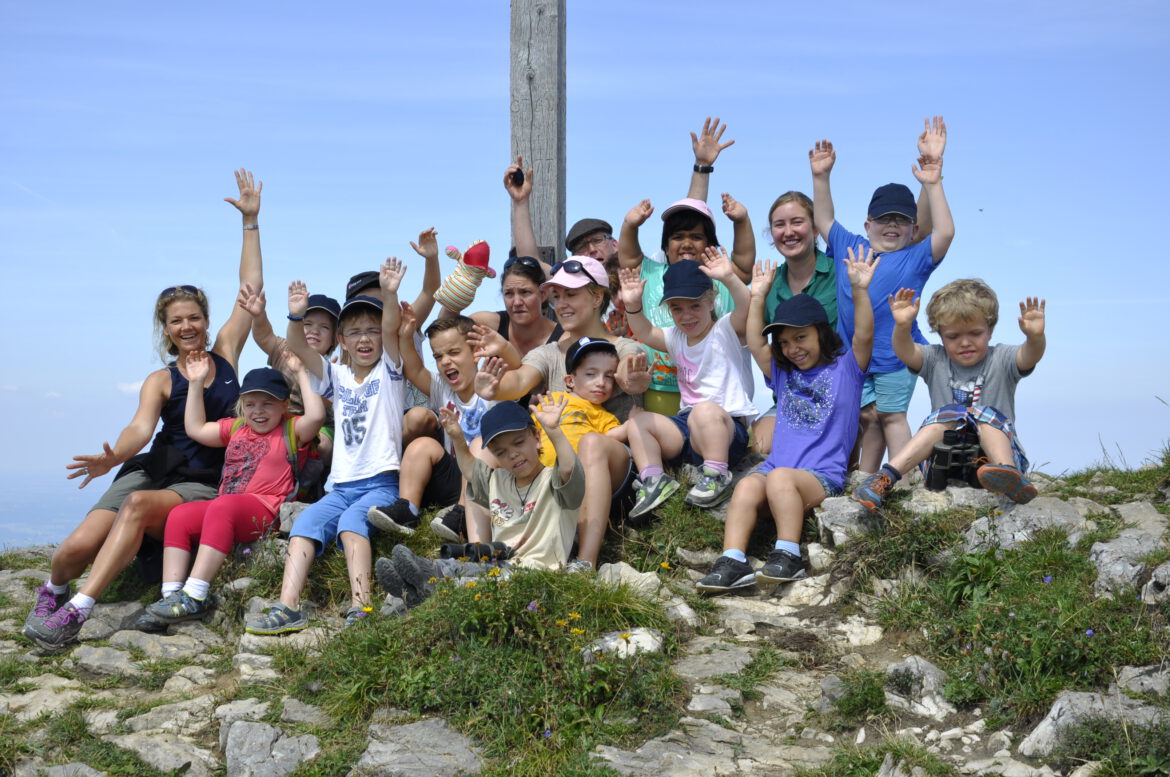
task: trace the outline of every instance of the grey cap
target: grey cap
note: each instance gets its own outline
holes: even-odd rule
[[[574,254],[573,245],[584,236],[596,232],[602,231],[609,235],[613,235],[613,228],[609,223],[603,220],[594,218],[588,218],[577,221],[570,229],[565,240],[565,246],[569,253]]]

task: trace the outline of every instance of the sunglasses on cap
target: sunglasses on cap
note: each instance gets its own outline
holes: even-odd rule
[[[581,261],[574,259],[571,259],[558,262],[551,267],[552,275],[554,275],[561,270],[571,274],[583,274],[595,284],[603,286],[608,286],[608,279],[603,280],[599,280],[591,274]]]
[[[162,298],[174,295],[182,291],[194,295],[198,295],[198,288],[192,285],[182,285],[165,288],[159,295],[159,298]]]
[[[532,257],[526,256],[514,256],[506,260],[503,266],[503,272],[506,273],[516,263],[534,270],[538,271],[543,280],[544,274],[544,269],[541,263]]]

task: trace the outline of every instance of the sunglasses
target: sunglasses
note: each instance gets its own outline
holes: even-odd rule
[[[574,259],[559,261],[551,267],[553,275],[562,270],[571,274],[584,274],[594,283],[601,286],[608,286],[608,279],[598,280],[585,266],[581,261]]]
[[[507,273],[510,268],[515,264],[519,264],[539,272],[542,279],[544,278],[544,268],[538,260],[528,256],[515,256],[506,260],[503,266],[503,272]]]
[[[160,299],[177,294],[181,291],[189,294],[196,295],[198,294],[198,288],[192,285],[182,285],[165,288],[159,295]]]

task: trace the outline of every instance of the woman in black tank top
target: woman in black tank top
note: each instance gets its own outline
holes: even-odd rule
[[[159,539],[169,510],[185,501],[214,497],[223,457],[187,438],[182,422],[188,390],[203,390],[209,420],[233,415],[239,385],[236,377],[238,358],[251,329],[251,315],[234,303],[211,348],[213,368],[203,388],[189,386],[184,369],[189,355],[207,350],[210,335],[207,297],[196,286],[184,285],[164,289],[155,303],[155,324],[160,350],[174,359],[167,366],[146,376],[133,420],[121,431],[113,447],[105,442],[101,454],[75,456],[68,478],[83,478],[80,487],[124,464],[113,485],[53,554],[50,580],[37,589],[37,602],[24,627],[25,635],[43,647],[56,650],[74,641],[94,601],[134,557],[146,534]],[[261,255],[257,222],[261,185],[253,185],[252,174],[242,169],[235,174],[240,198],[230,201],[243,215],[243,244],[239,272],[240,284],[262,289]],[[92,562],[89,576],[77,595],[70,599],[68,584],[80,576]],[[147,454],[137,455],[150,442],[161,419],[164,423]]]
[[[544,316],[543,305],[546,295],[540,288],[545,279],[544,269],[539,261],[530,257],[512,257],[504,265],[501,283],[506,310],[495,312],[477,312],[470,316],[476,323],[495,331],[514,345],[522,357],[532,349],[550,342],[556,342],[564,332],[558,323]]]

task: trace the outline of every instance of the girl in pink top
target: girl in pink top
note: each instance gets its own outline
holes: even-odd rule
[[[286,365],[295,372],[304,404],[304,415],[295,417],[288,415],[289,388],[280,371],[266,367],[250,371],[242,382],[238,407],[239,419],[227,418],[207,423],[200,391],[189,394],[184,420],[188,437],[208,447],[227,447],[219,494],[214,500],[186,503],[172,510],[165,524],[162,599],[146,608],[148,616],[140,627],[165,628],[166,624],[201,618],[208,612],[209,585],[235,543],[250,542],[264,534],[273,523],[280,505],[294,492],[295,480],[286,429],[291,418],[296,450],[315,438],[326,416],[323,399],[311,390],[307,373],[295,355],[285,353]],[[187,363],[191,384],[202,385],[208,374],[207,357]],[[186,583],[181,582],[190,562],[191,549],[197,540],[200,546]]]

